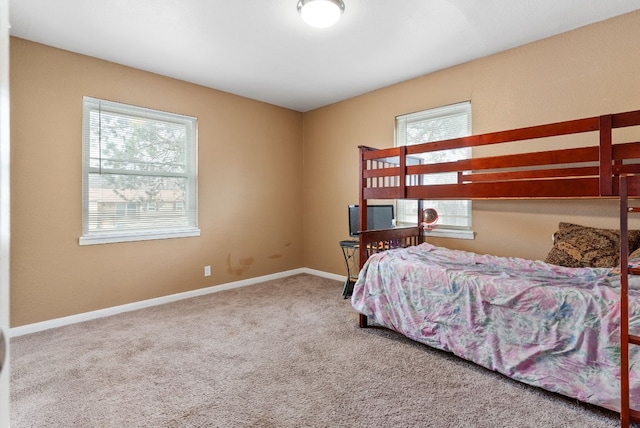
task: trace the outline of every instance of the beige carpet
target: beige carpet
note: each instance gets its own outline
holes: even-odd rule
[[[38,427],[488,427],[619,427],[618,415],[523,385],[452,356],[407,340],[392,332],[380,328],[360,329],[349,301],[341,298],[342,283],[309,275],[297,275],[291,277],[24,336],[12,339],[11,428]]]

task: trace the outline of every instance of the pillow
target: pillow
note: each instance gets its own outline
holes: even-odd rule
[[[619,264],[618,266],[613,269],[609,272],[607,280],[609,281],[609,285],[616,288],[621,288],[621,268]],[[628,268],[640,268],[640,248],[637,249],[628,256]],[[628,275],[628,289],[633,290],[640,290],[640,275]]]
[[[632,252],[628,257],[628,264],[627,264],[629,268],[640,268],[640,248]],[[621,267],[620,263],[613,269],[612,269],[609,275],[620,275],[621,271]],[[633,275],[636,276],[638,275]]]
[[[628,257],[628,261],[631,262],[631,261],[640,262],[640,248],[638,248],[631,252],[631,253]],[[631,231],[634,232],[636,231]]]
[[[554,234],[554,244],[544,262],[567,267],[589,267],[612,268],[619,264],[619,231],[611,229],[602,229],[561,222],[558,230]],[[630,230],[628,234],[629,238],[629,251],[636,251],[640,246],[640,230]]]

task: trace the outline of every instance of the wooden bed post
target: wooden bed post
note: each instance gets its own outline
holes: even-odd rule
[[[407,165],[406,160],[407,150],[407,146],[399,146],[399,174],[398,179],[399,181],[398,186],[400,187],[401,197],[402,199],[406,198],[407,192]]]
[[[633,408],[630,398],[631,387],[630,382],[630,364],[629,345],[640,346],[640,335],[631,334],[629,330],[629,275],[640,275],[637,267],[630,268],[628,264],[628,213],[640,213],[640,207],[628,205],[630,181],[633,188],[636,184],[638,176],[629,176],[622,174],[619,178],[620,218],[620,264],[621,268],[620,277],[620,395],[620,418],[622,427],[629,427],[631,422],[640,422],[640,411]]]
[[[419,231],[418,242],[416,243],[420,244],[424,242],[424,229],[422,225],[423,221],[423,217],[424,203],[422,199],[419,199],[417,208],[418,214],[417,222]]]
[[[367,223],[367,202],[364,195],[364,192],[367,185],[366,178],[364,178],[364,174],[366,167],[366,160],[364,159],[364,155],[369,149],[361,145],[359,148],[359,219],[361,230],[365,230]],[[363,242],[362,235],[359,235],[359,260],[358,258],[359,269],[362,269],[367,257],[366,246]]]
[[[604,115],[599,117],[599,132],[600,136],[599,155],[599,171],[600,169],[599,188],[600,196],[606,196],[613,195],[613,182],[612,161],[613,157],[612,148],[612,115]]]
[[[364,158],[364,154],[368,151],[368,147],[360,146],[359,149],[359,220],[362,230],[366,229],[367,223],[367,202],[364,195],[364,192],[367,185],[366,178],[364,178],[364,174],[366,167],[366,161]],[[359,234],[358,241],[359,239],[358,256],[358,268],[361,270],[367,258],[366,243],[364,242],[362,234]],[[359,328],[367,328],[367,317],[359,312]]]
[[[630,422],[629,407],[630,409],[629,378],[629,344],[628,295],[628,208],[627,176],[621,175],[619,179],[620,219],[620,257],[621,275],[620,298],[620,375],[621,407],[620,414],[622,427],[629,427]]]
[[[359,314],[359,327],[362,328],[366,328],[368,327],[368,323],[367,316],[362,314]]]

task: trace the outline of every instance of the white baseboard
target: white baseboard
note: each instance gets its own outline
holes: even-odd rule
[[[326,272],[316,270],[307,268],[303,268],[301,273],[305,273],[317,276],[335,280],[343,282],[346,281],[346,276],[342,275],[333,274]]]
[[[231,289],[260,283],[271,280],[283,278],[294,275],[304,273],[336,280],[341,281],[345,281],[347,277],[306,268],[301,268],[249,279],[222,284],[204,288],[160,297],[103,309],[45,321],[12,328],[9,331],[9,337],[15,337],[38,332],[54,328],[104,317],[126,312],[163,304]]]

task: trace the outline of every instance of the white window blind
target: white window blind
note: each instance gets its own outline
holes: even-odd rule
[[[438,141],[471,135],[471,102],[464,102],[396,117],[396,146],[409,145]],[[433,233],[437,235],[464,238],[472,238],[471,225],[471,200],[427,200],[423,202],[425,208],[434,208],[438,211],[439,219]],[[420,155],[420,162],[426,164],[452,161],[471,158],[471,148],[461,148],[459,149],[443,150]],[[416,224],[418,217],[418,201],[398,200],[397,223]],[[420,179],[423,184],[438,184],[455,183],[457,179],[457,173],[423,174]]]
[[[198,236],[197,187],[197,118],[91,98],[83,97],[83,229],[80,245],[178,237]]]

